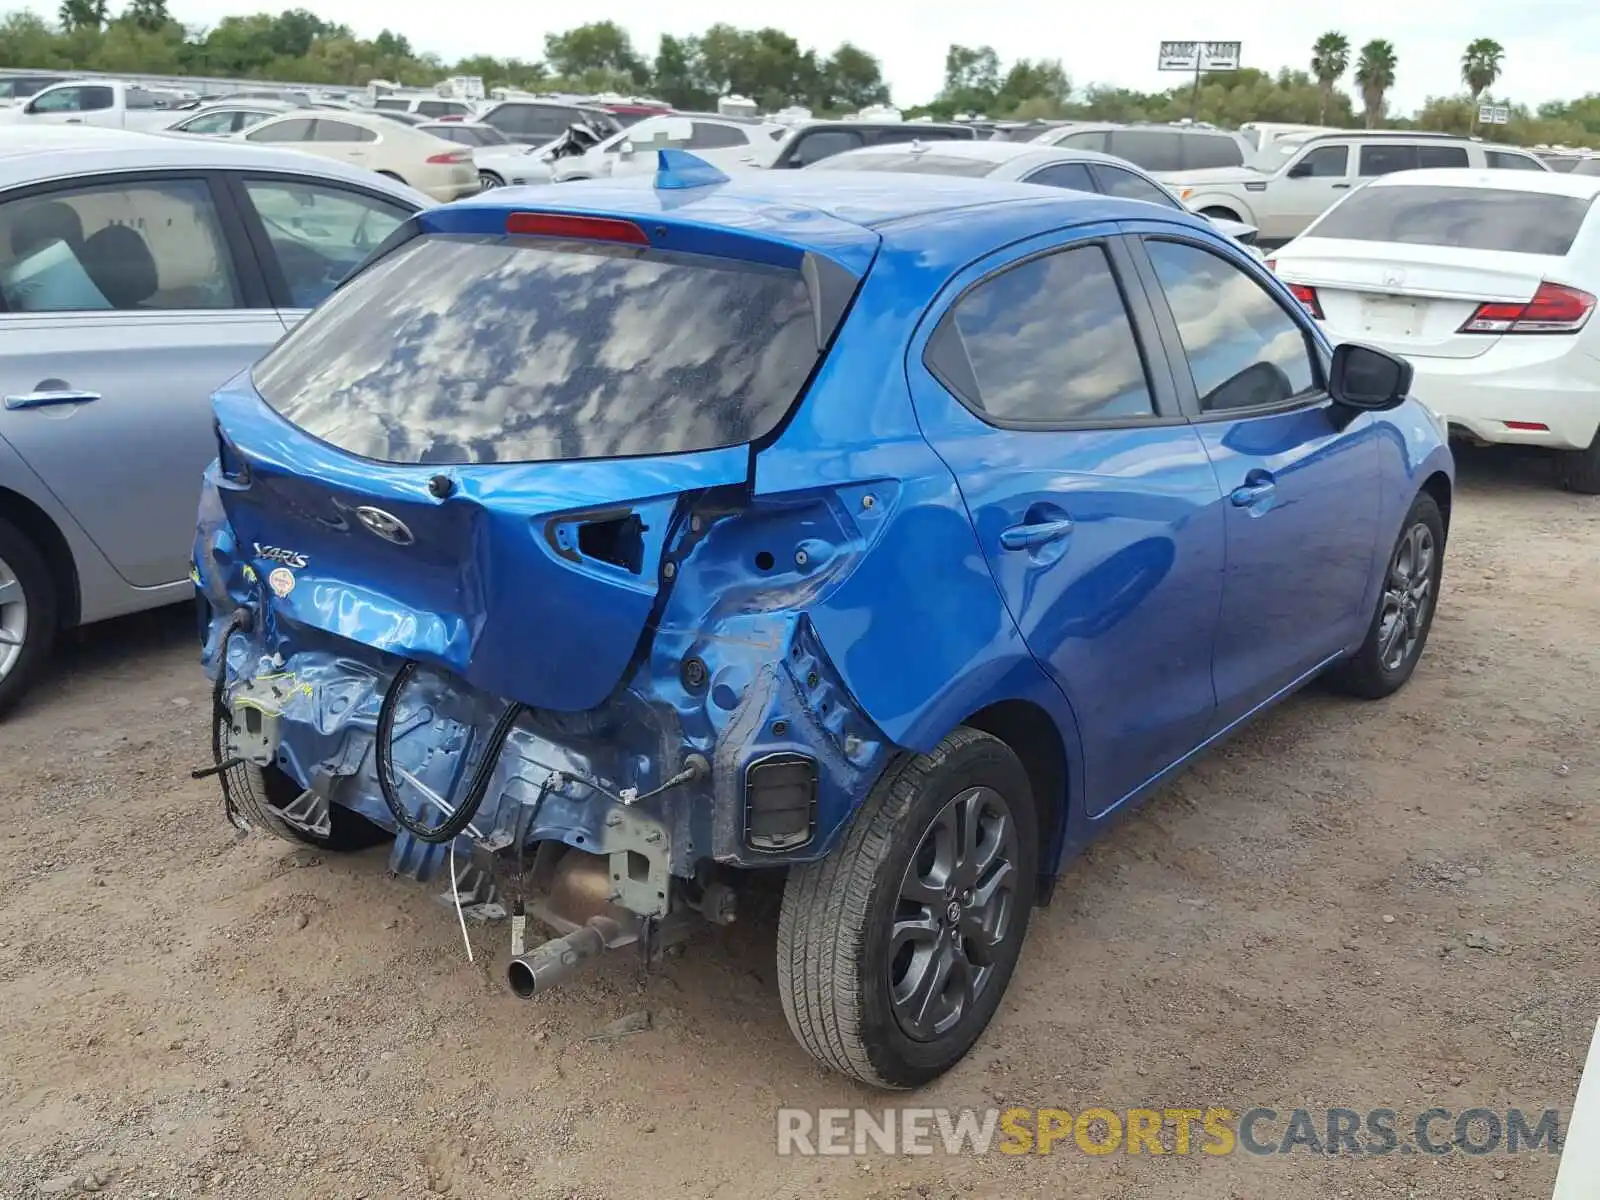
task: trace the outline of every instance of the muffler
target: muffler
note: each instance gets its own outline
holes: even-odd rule
[[[591,918],[584,926],[545,942],[527,954],[511,959],[507,968],[508,983],[514,994],[523,999],[530,999],[549,990],[575,973],[581,966],[601,956],[605,951],[618,945],[631,943],[634,939],[626,936],[618,922],[607,917],[597,916]]]

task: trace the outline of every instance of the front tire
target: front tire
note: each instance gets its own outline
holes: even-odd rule
[[[967,1054],[992,1019],[1016,966],[1033,904],[1038,846],[1036,807],[1026,772],[1012,749],[990,735],[964,727],[951,734],[932,753],[908,758],[885,773],[853,818],[840,845],[823,861],[795,868],[787,880],[779,922],[777,964],[782,1006],[795,1037],[818,1061],[861,1082],[884,1088],[913,1088],[940,1076]]]
[[[33,542],[12,524],[0,518],[0,715],[10,708],[28,691],[52,653],[58,626],[56,587],[47,563]]]
[[[1432,496],[1424,492],[1417,496],[1403,524],[1401,534],[1390,556],[1377,606],[1366,639],[1354,656],[1331,671],[1328,679],[1339,690],[1361,698],[1380,699],[1395,693],[1409,680],[1424,649],[1436,609],[1442,573],[1445,533],[1441,511]]]
[[[1558,471],[1561,482],[1566,489],[1582,495],[1600,495],[1600,431],[1587,449],[1566,452],[1561,456]]]

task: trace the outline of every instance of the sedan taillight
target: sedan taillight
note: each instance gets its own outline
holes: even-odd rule
[[[471,151],[467,150],[449,152],[436,154],[429,157],[426,161],[431,164],[459,164],[472,161]]]
[[[1457,332],[1467,334],[1547,333],[1575,333],[1583,328],[1596,304],[1596,297],[1583,290],[1543,281],[1531,300],[1525,303],[1488,302],[1480,305]]]
[[[1286,285],[1295,298],[1312,317],[1319,320],[1323,319],[1323,314],[1317,294],[1314,288],[1302,284],[1290,283]]]

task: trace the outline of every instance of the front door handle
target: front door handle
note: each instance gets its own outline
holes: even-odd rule
[[[1230,495],[1230,501],[1234,506],[1247,508],[1253,506],[1262,500],[1269,498],[1275,494],[1275,484],[1271,479],[1242,486],[1234,490]]]
[[[1022,524],[1005,529],[1001,534],[1000,541],[1003,549],[1015,551],[1038,548],[1067,536],[1073,531],[1073,522],[1069,518],[1029,524]]]
[[[1352,186],[1348,183],[1337,183],[1330,185],[1332,190],[1348,190]]]
[[[54,389],[7,395],[4,400],[4,407],[9,410],[16,410],[46,407],[69,404],[80,404],[96,401],[101,398],[100,393],[67,389]]]

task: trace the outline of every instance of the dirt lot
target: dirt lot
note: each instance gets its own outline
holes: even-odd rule
[[[206,758],[205,695],[187,613],[155,614],[92,631],[37,699],[0,728],[0,1196],[103,1190],[112,1196],[645,1198],[848,1197],[1548,1197],[1557,1165],[1552,1155],[1328,1157],[1087,1156],[1067,1144],[1048,1157],[778,1158],[774,1109],[884,1103],[818,1070],[790,1039],[775,992],[771,920],[708,933],[647,980],[622,956],[547,999],[526,1005],[503,992],[504,931],[477,929],[478,965],[468,967],[452,914],[427,890],[386,877],[384,852],[323,860],[268,839],[235,841],[211,785],[186,778]],[[1600,502],[1553,491],[1540,467],[1477,456],[1464,463],[1442,608],[1419,673],[1401,697],[1368,706],[1313,692],[1294,700],[1165,790],[1067,871],[1053,907],[1041,913],[1001,1016],[966,1064],[910,1104],[1274,1108],[1321,1109],[1449,1110],[1568,1107],[1600,1002],[1600,730]],[[646,1010],[653,1028],[608,1042],[585,1040],[614,1020]]]

